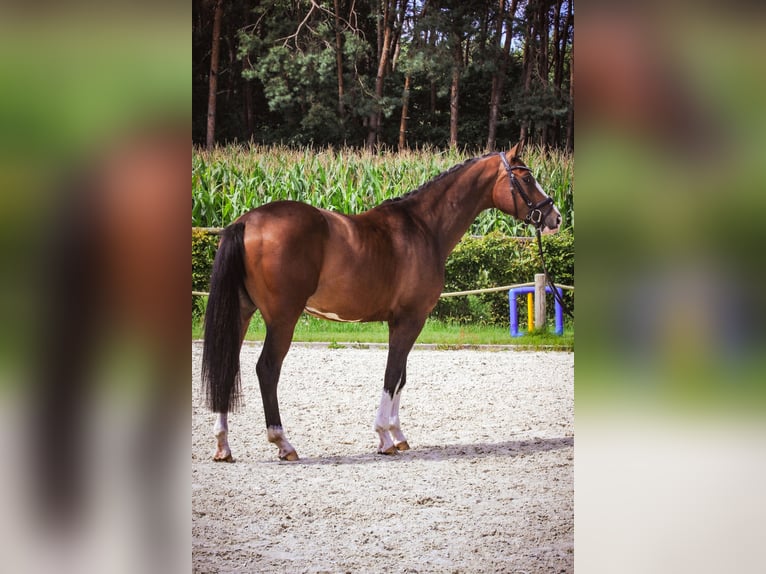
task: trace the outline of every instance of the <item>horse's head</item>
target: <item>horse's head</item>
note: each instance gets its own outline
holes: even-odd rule
[[[541,230],[543,234],[555,233],[561,224],[561,214],[554,204],[552,199],[544,192],[533,176],[530,169],[519,158],[521,144],[519,143],[506,153],[498,153],[498,159],[499,169],[497,181],[492,191],[493,205],[500,210],[528,223]]]

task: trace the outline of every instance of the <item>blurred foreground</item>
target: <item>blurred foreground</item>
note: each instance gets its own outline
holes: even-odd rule
[[[763,299],[766,190],[764,154],[766,147],[766,68],[766,18],[762,8],[685,2],[578,5],[576,44],[577,97],[576,196],[579,229],[576,264],[578,282],[576,392],[576,568],[583,572],[696,572],[746,571],[758,568],[766,501],[759,491],[766,477],[766,364]]]
[[[190,570],[188,440],[189,219],[189,90],[188,19],[176,8],[115,3],[3,6],[0,10],[0,188],[0,277],[0,426],[10,451],[0,475],[0,549],[4,572],[170,572]]]
[[[576,372],[576,567],[583,572],[708,572],[756,570],[766,504],[759,487],[766,481],[763,300],[766,119],[766,20],[761,8],[727,5],[727,9],[684,3],[577,7],[577,129],[576,158],[578,333]],[[189,91],[188,16],[165,7],[101,5],[76,8],[7,7],[0,20],[0,241],[3,280],[0,284],[0,426],[10,450],[0,484],[0,549],[5,569],[15,572],[190,571],[189,394]]]

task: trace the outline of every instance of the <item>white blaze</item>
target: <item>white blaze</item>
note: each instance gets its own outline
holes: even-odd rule
[[[551,229],[546,226],[542,232],[543,235],[547,235],[555,233],[558,229],[558,227]],[[549,197],[540,185],[536,180],[535,183],[536,187],[541,194],[547,198]],[[561,216],[560,212],[554,203],[553,210],[560,218]]]

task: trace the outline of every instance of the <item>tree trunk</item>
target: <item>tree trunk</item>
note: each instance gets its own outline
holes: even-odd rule
[[[563,0],[555,0],[554,6],[553,37],[551,44],[552,52],[552,59],[551,64],[553,72],[553,89],[557,104],[561,102],[562,66],[566,45],[565,40],[562,44],[562,36],[566,37],[566,30],[562,30],[561,10],[563,6]],[[556,118],[552,120],[550,128],[550,142],[555,145],[561,142],[561,128],[562,122],[560,118]],[[566,19],[562,24],[566,26]]]
[[[564,72],[564,67],[566,60],[567,47],[570,41],[569,34],[569,30],[573,25],[573,9],[572,0],[568,0],[567,17],[563,26],[561,37],[560,56],[557,73],[558,79],[558,87],[560,92],[563,84]]]
[[[462,51],[459,39],[456,39],[456,45],[454,49],[452,73],[452,78],[450,94],[450,148],[456,148],[458,144],[458,112],[460,79],[462,60]]]
[[[523,61],[523,74],[524,80],[523,95],[523,99],[526,100],[530,93],[533,74],[533,69],[536,63],[535,38],[534,38],[536,26],[534,23],[534,13],[531,6],[527,5],[526,14],[526,26],[525,43]],[[531,118],[527,117],[521,119],[519,142],[525,142],[529,136],[531,125]]]
[[[500,56],[497,69],[493,75],[492,82],[490,102],[490,109],[487,146],[486,152],[494,151],[496,147],[496,132],[499,113],[508,61],[510,57],[511,43],[513,32],[513,19],[517,5],[517,0],[511,0],[511,4],[509,14],[504,45],[502,45],[502,29],[505,18],[505,0],[500,0],[499,5],[499,10],[498,21],[496,29],[496,34]]]
[[[246,80],[243,85],[243,94],[245,113],[245,122],[247,131],[248,139],[252,139],[255,131],[254,109],[253,96],[251,82]]]
[[[210,69],[207,120],[206,146],[209,150],[215,145],[215,139],[216,106],[217,84],[220,54],[219,47],[219,43],[221,31],[222,7],[222,0],[216,0],[214,7],[214,15],[212,39],[211,62]]]
[[[437,102],[438,88],[435,78],[430,78],[430,104],[429,108],[431,125],[435,125],[436,119]],[[428,30],[428,37],[426,42],[432,52],[436,50],[437,33],[435,29]]]
[[[537,65],[536,76],[541,85],[544,94],[547,90],[548,85],[549,63],[548,59],[549,35],[548,2],[544,1],[539,1],[537,8],[536,21],[536,32],[535,36],[540,36],[537,45],[537,54],[538,58]],[[549,119],[542,119],[536,127],[539,137],[538,143],[543,146],[549,144],[548,139],[550,123]]]
[[[552,45],[553,51],[553,65],[554,89],[557,97],[560,97],[563,71],[563,62],[566,50],[567,32],[566,28],[567,22],[565,19],[562,26],[560,11],[562,7],[562,0],[557,0],[555,4],[554,33]]]
[[[573,22],[572,0],[568,0],[567,5],[567,16],[563,23],[560,40],[559,54],[559,58],[556,64],[555,76],[556,88],[556,94],[559,101],[564,103],[563,88],[565,63],[567,59],[567,48],[569,44],[569,29]],[[570,118],[566,120],[561,120],[562,131],[566,131],[568,136]],[[562,125],[566,122],[566,126]]]
[[[486,147],[486,151],[489,152],[494,151],[496,147],[496,132],[500,98],[502,78],[499,74],[494,74],[492,80],[490,100],[490,109],[488,129],[488,135]]]
[[[402,106],[400,123],[398,147],[399,151],[406,149],[407,145],[406,136],[408,115],[410,90],[411,75],[408,73],[405,78],[405,82],[402,100]]]
[[[548,50],[549,48],[549,29],[550,27],[548,15],[548,2],[540,1],[537,17],[537,34],[539,34],[538,55],[538,64],[539,78],[544,86],[548,86],[549,66]]]
[[[336,56],[336,63],[338,90],[338,115],[342,122],[345,118],[344,95],[343,66],[342,43],[342,39],[338,0],[334,0],[335,22]]]
[[[496,129],[500,95],[502,88],[502,84],[504,68],[502,54],[498,62],[498,66],[493,75],[490,96],[490,108],[486,152],[494,151],[496,144]],[[495,35],[498,46],[502,52],[502,30],[505,11],[505,0],[499,0],[498,10]]]
[[[390,9],[392,16],[392,33],[389,51],[390,51],[388,63],[388,68],[387,72],[392,72],[395,70],[400,50],[400,40],[409,0],[401,0],[400,9],[397,13],[396,8],[397,0],[394,0]],[[394,20],[394,15],[396,19]]]
[[[574,44],[573,44],[570,56],[570,86],[569,95],[570,93],[569,109],[567,127],[566,148],[569,152],[573,151],[574,139]]]
[[[240,68],[238,76],[238,82],[242,89],[242,103],[244,111],[244,121],[246,128],[246,135],[248,140],[253,140],[255,131],[255,110],[252,80],[245,77],[245,71],[252,71],[252,66],[248,57],[240,59]],[[251,24],[251,17],[250,7],[243,3],[240,17],[245,25]]]
[[[390,20],[392,10],[389,9],[389,1],[386,0],[383,17],[383,40],[381,44],[379,41],[379,63],[376,77],[375,90],[375,100],[374,108],[369,117],[369,129],[367,141],[367,146],[371,151],[375,148],[378,138],[382,115],[379,103],[383,96],[384,81],[387,68],[392,34],[392,29]],[[391,0],[393,3],[397,0]]]

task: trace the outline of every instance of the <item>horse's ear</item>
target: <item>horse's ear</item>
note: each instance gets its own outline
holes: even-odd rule
[[[524,142],[520,141],[508,152],[511,158],[520,158],[522,149],[523,147],[523,143]]]

